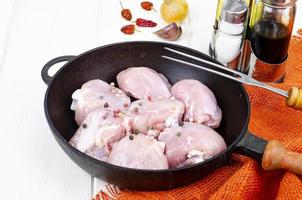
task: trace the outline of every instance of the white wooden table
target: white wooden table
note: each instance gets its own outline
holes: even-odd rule
[[[0,137],[0,150],[1,154],[0,175],[0,199],[51,199],[78,200],[90,199],[102,184],[82,170],[68,158],[55,141],[45,120],[43,108],[43,100],[46,87],[40,76],[40,72],[43,65],[52,58],[62,55],[77,55],[82,52],[101,45],[120,41],[133,40],[154,40],[158,38],[147,33],[138,33],[134,36],[126,36],[120,33],[119,29],[125,22],[120,17],[120,11],[119,0],[0,0],[0,7]],[[190,15],[184,26],[185,33],[179,43],[206,53],[210,42],[217,1],[209,0],[188,0],[190,7]],[[298,9],[295,28],[302,27],[302,3],[298,0]],[[159,17],[153,12],[147,14],[137,9],[134,17],[143,16],[147,18],[154,17],[160,21]],[[133,0],[129,1],[123,0],[124,7],[138,7],[140,0]],[[161,0],[153,0],[158,11]]]

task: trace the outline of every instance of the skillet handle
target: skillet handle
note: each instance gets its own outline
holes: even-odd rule
[[[245,135],[237,145],[235,151],[240,154],[248,156],[257,160],[261,163],[263,169],[267,171],[282,169],[290,171],[296,173],[294,174],[302,175],[302,154],[291,151],[287,149],[277,140],[267,141],[254,135],[247,131]]]
[[[247,131],[244,136],[241,140],[236,146],[236,147],[235,151],[240,154],[245,155],[247,156],[255,159],[261,163],[265,148],[267,144],[267,141],[261,138],[254,135],[248,131]]]
[[[48,72],[51,67],[56,64],[60,62],[64,62],[69,61],[76,57],[77,56],[68,55],[66,56],[61,56],[53,59],[46,63],[43,67],[41,72],[41,76],[44,82],[48,85],[52,79],[52,77],[48,75],[50,74]]]
[[[284,147],[280,142],[276,140],[273,140],[268,142],[265,149],[262,161],[262,168],[267,171],[280,169],[284,169],[296,173],[294,174],[302,175],[302,153],[297,153],[289,150]]]

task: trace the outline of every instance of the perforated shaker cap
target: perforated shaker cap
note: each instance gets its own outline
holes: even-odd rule
[[[222,10],[221,19],[222,20],[232,24],[239,24],[244,23],[247,17],[248,10],[248,6],[246,2],[243,0],[226,0]]]

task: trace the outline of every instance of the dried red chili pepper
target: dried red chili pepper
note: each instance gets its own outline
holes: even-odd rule
[[[153,3],[148,1],[145,1],[141,2],[141,7],[145,10],[149,11],[153,9]]]
[[[157,26],[157,23],[153,22],[152,20],[148,20],[140,18],[137,18],[136,23],[137,26],[144,27],[153,27]]]
[[[129,25],[124,26],[121,28],[121,32],[123,32],[125,34],[130,35],[134,34],[135,29],[135,25],[131,24]]]
[[[120,0],[120,4],[122,8],[121,15],[123,18],[129,21],[131,21],[132,17],[132,14],[130,10],[128,9],[124,9]]]
[[[122,17],[127,20],[130,21],[132,19],[132,15],[130,10],[128,9],[123,9],[121,12]]]

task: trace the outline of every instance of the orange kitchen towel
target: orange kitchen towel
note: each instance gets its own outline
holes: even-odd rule
[[[123,191],[118,199],[123,200],[134,200],[138,199],[159,200],[170,200],[183,199],[187,200],[204,199],[241,199],[302,199],[302,177],[289,172],[282,171],[268,172],[262,170],[260,165],[255,160],[241,155],[233,154],[231,163],[215,171],[201,180],[187,186],[166,191],[152,192]],[[268,140],[277,139],[283,143],[288,148],[297,152],[302,152],[302,111],[297,111],[285,106],[284,98],[280,96],[259,88],[246,86],[247,90],[249,94],[251,103],[251,118],[249,128],[250,131],[259,136]],[[289,58],[287,64],[287,76],[285,82],[281,84],[270,84],[273,86],[287,90],[292,86],[302,87],[302,30],[299,31],[300,36],[292,36],[289,52]]]

